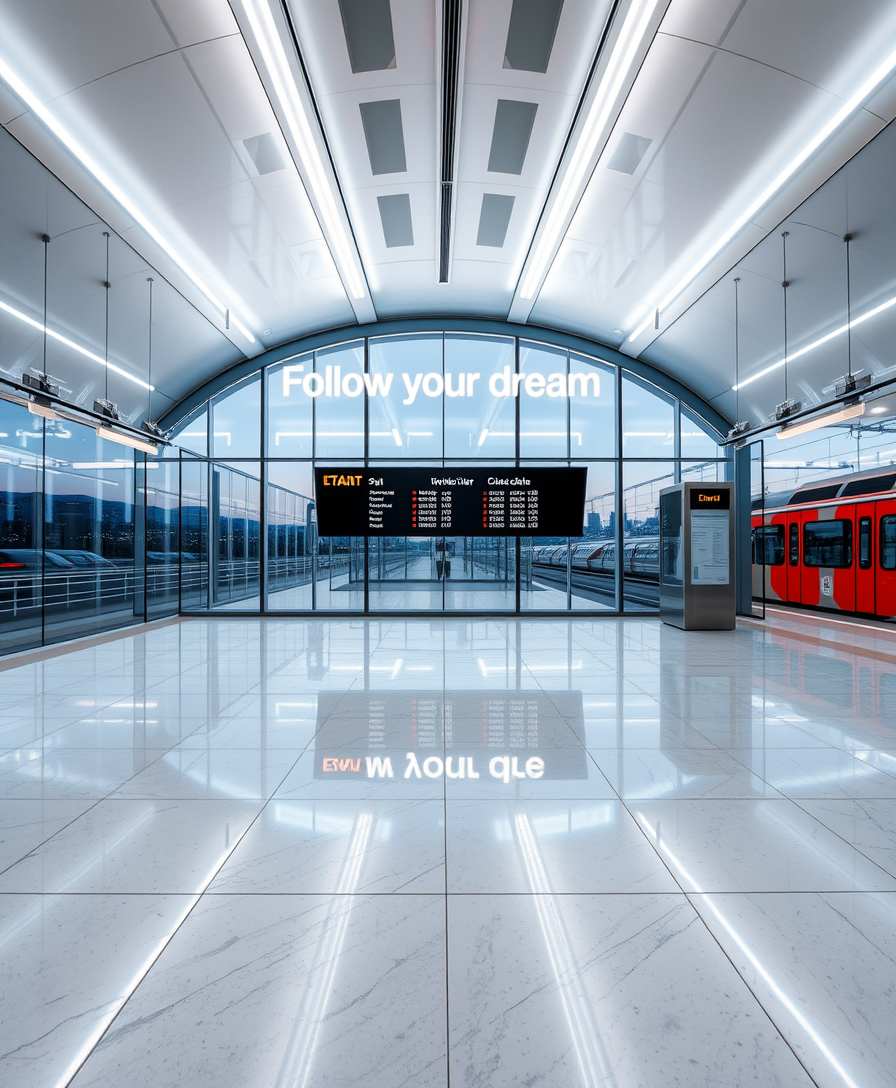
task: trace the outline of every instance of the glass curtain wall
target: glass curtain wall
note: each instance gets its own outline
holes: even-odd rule
[[[435,331],[365,338],[291,356],[223,391],[185,423],[175,441],[208,461],[205,485],[185,460],[181,519],[205,510],[208,538],[207,586],[181,590],[186,611],[347,612],[649,612],[658,609],[658,491],[683,479],[724,480],[729,465],[709,427],[689,408],[647,381],[602,360],[555,345],[509,336]],[[588,471],[582,532],[576,537],[325,537],[318,534],[313,480],[315,464],[354,471],[401,464],[437,468],[465,464],[501,467],[582,466]]]
[[[159,456],[145,458],[81,425],[33,415],[21,404],[0,397],[0,654],[181,612],[295,613],[464,612],[542,613],[645,612],[655,610],[658,563],[657,511],[660,488],[681,479],[724,480],[729,465],[710,430],[693,411],[650,383],[600,359],[513,336],[430,332],[356,340],[292,356],[228,388],[198,410]],[[494,536],[323,537],[318,532],[313,480],[315,464],[358,470],[395,465],[441,467],[466,464],[504,469],[543,466],[581,466],[587,470],[585,511],[580,535],[521,538]]]

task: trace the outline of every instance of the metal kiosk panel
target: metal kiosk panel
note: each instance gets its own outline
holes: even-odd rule
[[[732,483],[706,484],[688,482],[662,490],[660,494],[660,616],[665,623],[687,630],[734,630],[736,606],[734,567],[735,541],[733,513],[733,487]]]

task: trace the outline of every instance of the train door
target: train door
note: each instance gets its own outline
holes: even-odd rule
[[[858,610],[856,597],[857,581],[856,573],[858,554],[858,520],[855,506],[842,506],[835,508],[835,523],[841,527],[837,539],[839,543],[831,559],[834,590],[833,605],[841,611],[854,612]]]
[[[807,547],[807,525],[811,527],[819,517],[819,511],[807,510],[799,514],[799,525],[801,541],[802,562],[800,568],[800,600],[804,605],[817,606],[821,603],[822,573],[819,567],[815,564],[816,560],[811,547]]]
[[[896,618],[896,499],[884,499],[875,503],[875,519],[877,527],[875,535],[876,555],[875,569],[876,579],[876,590],[875,609],[877,615],[887,618]]]
[[[787,566],[786,581],[787,587],[786,600],[791,603],[801,603],[801,576],[800,572],[801,564],[801,526],[799,513],[790,513],[787,518],[786,532],[787,536],[786,548],[787,558]]]
[[[875,553],[876,549],[874,540],[875,504],[870,502],[858,504],[855,508],[855,610],[862,613],[875,614]]]

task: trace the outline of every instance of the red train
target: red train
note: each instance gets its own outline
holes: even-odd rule
[[[816,481],[754,501],[752,521],[753,576],[753,598],[787,602],[822,609],[888,619],[896,618],[896,467],[863,472],[825,481]]]

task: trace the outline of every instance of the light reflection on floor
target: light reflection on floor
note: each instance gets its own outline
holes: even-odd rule
[[[889,1086],[896,1053],[890,999],[896,973],[896,638],[874,629],[843,630],[806,616],[743,624],[732,634],[686,634],[651,620],[194,620],[0,672],[0,1082],[22,1088],[105,1086],[271,1086],[295,1088],[434,1086],[558,1086]]]

